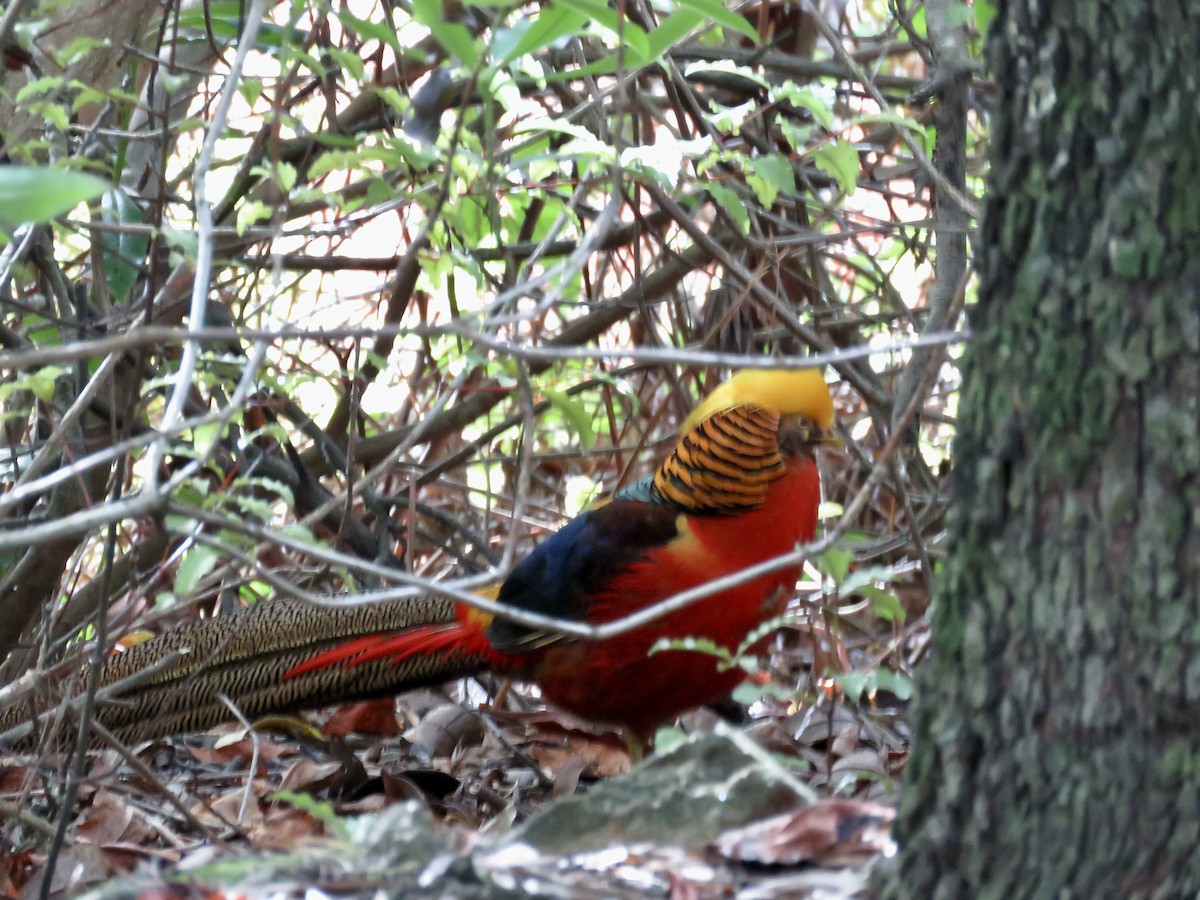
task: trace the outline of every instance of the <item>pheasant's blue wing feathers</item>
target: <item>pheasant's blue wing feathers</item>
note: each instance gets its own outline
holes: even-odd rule
[[[622,488],[613,495],[613,500],[631,500],[649,503],[660,502],[655,496],[652,489],[654,480],[652,476],[649,476]]]
[[[501,588],[497,598],[500,603],[567,619],[582,620],[591,606],[590,600],[623,568],[644,558],[646,552],[667,543],[677,536],[677,512],[664,505],[620,497],[605,505],[585,512],[541,544],[514,569]],[[526,650],[554,639],[553,635],[513,623],[497,617],[488,628],[488,638],[497,649],[508,651]]]

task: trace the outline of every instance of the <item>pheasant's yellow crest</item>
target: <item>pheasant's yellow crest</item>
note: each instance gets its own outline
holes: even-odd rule
[[[820,429],[830,429],[834,422],[834,409],[829,390],[819,369],[789,370],[743,369],[717,387],[703,402],[699,404],[684,423],[680,433],[686,433],[715,414],[735,408],[764,409],[783,415],[801,415],[812,421]]]
[[[782,417],[803,417],[811,423],[814,433],[826,433],[833,427],[834,415],[830,393],[819,371],[750,370],[740,371],[715,389],[685,421],[677,447],[657,470],[653,480],[654,496],[679,508],[694,512],[735,512],[758,508],[765,502],[770,484],[783,477],[786,471],[778,436]]]

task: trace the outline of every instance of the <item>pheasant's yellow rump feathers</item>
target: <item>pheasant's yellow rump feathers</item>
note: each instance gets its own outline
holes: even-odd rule
[[[737,408],[764,409],[783,415],[799,415],[807,418],[820,429],[832,428],[834,421],[834,409],[829,391],[820,370],[745,369],[738,372],[718,386],[690,415],[681,429],[681,434],[685,434],[707,419],[718,413]]]

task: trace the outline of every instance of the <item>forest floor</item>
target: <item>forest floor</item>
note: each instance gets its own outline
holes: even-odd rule
[[[837,690],[809,690],[810,703],[778,688],[780,663],[795,671],[812,662],[800,651],[773,655],[774,680],[738,694],[752,704],[694,712],[656,738],[656,754],[633,766],[623,740],[537,706],[521,688],[502,686],[495,704],[476,683],[347,707],[308,719],[276,717],[255,725],[140,745],[127,755],[109,749],[88,756],[76,800],[69,811],[61,809],[66,758],[0,759],[0,808],[12,851],[0,858],[0,889],[7,898],[37,897],[48,870],[54,872],[47,896],[108,898],[352,896],[741,898],[862,896],[872,864],[891,854],[890,826],[899,776],[907,757],[906,703],[883,689],[855,704]]]

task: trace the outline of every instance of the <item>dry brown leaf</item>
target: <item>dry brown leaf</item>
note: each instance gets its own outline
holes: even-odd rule
[[[552,792],[553,797],[571,796],[575,793],[581,776],[591,763],[583,754],[570,754],[555,771]]]
[[[31,881],[33,877],[42,868],[31,849],[7,854],[0,854],[0,893],[6,898],[17,898],[22,887]]]
[[[402,732],[396,714],[395,702],[392,697],[349,704],[341,707],[331,715],[325,726],[324,730],[327,735],[342,737],[355,733],[380,737],[396,737]]]
[[[251,799],[246,805],[245,818],[239,822],[239,817],[244,801],[245,789],[241,787],[226,792],[212,801],[196,805],[192,810],[199,820],[212,827],[223,827],[227,825],[235,825],[245,831],[261,823],[262,817],[260,802],[273,788],[261,779],[255,779],[251,784]]]
[[[831,776],[846,773],[857,773],[861,776],[876,777],[883,777],[887,775],[886,752],[871,748],[862,748],[834,762],[831,768]]]
[[[461,746],[473,746],[479,744],[483,736],[483,727],[478,713],[455,704],[445,704],[430,711],[417,725],[405,732],[405,737],[412,746],[414,752],[428,758],[448,756]]]
[[[266,811],[262,819],[251,831],[249,836],[254,846],[276,849],[295,850],[298,842],[324,833],[324,824],[307,813],[289,805],[277,804]]]
[[[77,825],[76,838],[94,844],[108,844],[116,842],[125,836],[134,816],[134,811],[126,802],[109,791],[103,788],[95,792],[85,818]]]
[[[859,749],[860,729],[856,725],[843,729],[835,736],[830,747],[830,751],[833,756],[841,758],[847,757],[855,753]]]
[[[83,888],[90,886],[107,879],[117,873],[110,867],[110,860],[100,847],[87,843],[78,843],[62,852],[58,858],[50,886],[50,893],[59,896],[73,896],[81,892]],[[32,885],[28,885],[21,895],[28,895],[28,888]]]
[[[887,851],[890,840],[890,828],[895,816],[895,809],[881,804],[844,798],[831,798],[816,802],[798,810],[725,832],[717,841],[717,850],[728,859],[767,865],[793,865],[804,863],[832,866],[862,863]]]
[[[564,735],[562,743],[551,743],[540,740],[530,745],[527,752],[545,769],[556,774],[565,768],[573,768],[579,759],[583,765],[575,779],[586,773],[590,777],[606,778],[629,771],[631,764],[628,751],[623,742],[614,735],[602,735],[598,736],[580,732],[571,732]]]
[[[255,738],[249,736],[220,746],[209,747],[189,746],[188,751],[197,761],[211,765],[226,765],[233,762],[246,763],[253,758],[255,746]],[[286,754],[295,752],[295,748],[258,739],[258,757],[261,762],[277,759]]]
[[[0,793],[16,793],[22,790],[28,775],[28,768],[20,765],[5,765],[0,767]]]
[[[280,782],[280,789],[301,792],[312,793],[326,788],[337,779],[344,769],[340,762],[328,762],[320,763],[308,758],[299,758],[286,772]]]

